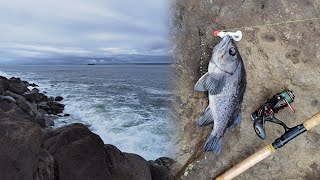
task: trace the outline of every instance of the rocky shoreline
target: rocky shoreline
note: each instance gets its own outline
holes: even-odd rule
[[[125,180],[129,179],[134,180],[168,180],[173,179],[173,175],[170,170],[173,163],[172,159],[164,157],[151,161],[147,161],[138,155],[129,153],[122,152],[114,146],[109,144],[104,144],[100,137],[89,130],[85,125],[78,123],[55,129],[50,126],[54,126],[54,119],[59,116],[63,116],[64,105],[60,102],[64,98],[60,96],[54,97],[49,97],[37,89],[37,85],[14,77],[7,79],[6,77],[0,76],[0,175],[1,179],[8,180],[18,180],[22,179],[31,180],[68,180],[73,179],[82,180],[104,180],[108,179],[113,180]],[[29,87],[34,87],[30,91]]]

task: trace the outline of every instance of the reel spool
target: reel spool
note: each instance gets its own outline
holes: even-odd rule
[[[260,138],[264,140],[266,137],[265,127],[265,123],[266,121],[274,123],[281,125],[284,129],[286,134],[292,128],[288,128],[287,125],[280,120],[275,117],[275,114],[286,107],[288,107],[294,112],[293,106],[289,105],[293,102],[295,97],[292,91],[290,91],[286,89],[281,92],[276,94],[270,99],[265,103],[256,109],[256,111],[251,114],[251,117],[254,122],[253,126],[256,133]]]

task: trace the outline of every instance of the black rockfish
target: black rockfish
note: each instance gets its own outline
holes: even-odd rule
[[[246,77],[243,62],[233,39],[227,35],[222,39],[220,43],[215,46],[213,50],[212,57],[209,63],[208,72],[199,79],[194,88],[195,91],[208,91],[209,100],[209,104],[204,113],[196,123],[200,126],[205,126],[214,123],[213,129],[204,146],[204,151],[213,151],[217,156],[220,152],[224,134],[227,128],[236,126],[240,123],[242,118],[241,113],[241,104],[242,102],[246,84]]]

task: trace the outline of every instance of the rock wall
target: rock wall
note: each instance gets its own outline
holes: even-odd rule
[[[276,116],[290,126],[297,125],[320,110],[320,9],[320,0],[245,0],[241,1],[227,0],[177,0],[174,5],[173,27],[173,39],[176,43],[175,59],[177,64],[176,69],[176,100],[177,120],[179,131],[178,145],[180,150],[176,172],[178,178],[189,179],[208,179],[216,177],[257,150],[270,143],[283,133],[281,127],[269,124],[267,126],[267,138],[264,142],[255,135],[250,115],[254,109],[274,94],[281,91],[286,87],[295,92],[296,99],[293,105],[297,113],[293,113],[287,108]],[[244,38],[236,44],[244,61],[247,74],[247,87],[242,108],[243,119],[241,125],[234,129],[230,129],[225,135],[222,152],[219,156],[215,156],[211,153],[203,153],[202,148],[207,135],[211,132],[210,127],[200,128],[196,126],[195,121],[203,112],[207,105],[208,101],[206,93],[193,92],[194,85],[205,71],[214,46],[221,39],[212,35],[212,31],[223,29],[241,30]],[[304,134],[288,144],[278,152],[238,177],[237,179],[320,179],[320,126]],[[262,25],[303,19],[314,19],[309,20],[275,24],[271,25]]]

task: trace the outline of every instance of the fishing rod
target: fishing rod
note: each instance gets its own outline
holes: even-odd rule
[[[292,92],[287,89],[275,95],[264,104],[257,108],[255,112],[253,112],[251,116],[254,123],[254,128],[257,134],[261,139],[265,139],[266,136],[264,128],[264,123],[267,121],[281,125],[284,128],[285,132],[282,136],[278,138],[272,143],[266,146],[253,154],[232,168],[215,179],[216,180],[230,180],[234,178],[253,166],[266,158],[272,154],[278,149],[282,147],[296,137],[320,124],[320,112],[317,113],[303,122],[303,123],[291,128],[289,128],[281,121],[275,118],[274,114],[285,107],[289,107],[293,110],[290,104],[294,100],[294,96]]]

